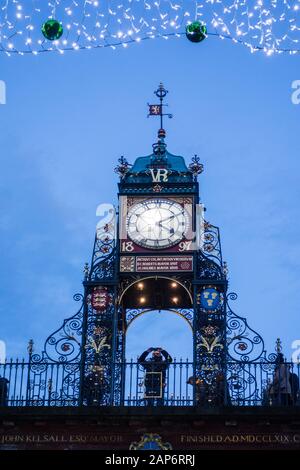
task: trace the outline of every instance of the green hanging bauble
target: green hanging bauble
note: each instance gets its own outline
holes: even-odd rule
[[[45,38],[51,41],[56,40],[57,40],[62,36],[63,32],[63,28],[61,24],[57,20],[53,19],[49,19],[43,24],[42,28],[42,32]]]
[[[207,30],[206,25],[198,21],[196,21],[186,26],[186,35],[187,39],[193,42],[197,43],[203,41],[207,36]]]

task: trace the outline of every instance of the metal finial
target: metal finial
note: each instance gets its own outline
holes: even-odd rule
[[[189,170],[191,171],[193,175],[195,180],[197,180],[197,176],[203,172],[204,168],[203,164],[201,163],[200,162],[200,158],[195,154],[189,166]]]
[[[84,264],[84,268],[83,271],[85,279],[88,277],[89,273],[89,264],[87,262]]]
[[[127,159],[123,156],[121,156],[118,160],[118,164],[115,168],[114,171],[119,175],[121,179],[124,178],[129,169],[132,165],[128,163]]]
[[[276,353],[278,353],[278,354],[282,352],[282,343],[279,337],[278,339],[277,337],[275,349]]]
[[[160,99],[161,103],[163,99],[167,94],[168,92],[169,91],[165,89],[163,84],[164,83],[160,82],[158,89],[154,91],[154,94]]]
[[[163,103],[163,101],[169,91],[164,88],[164,86],[161,81],[158,88],[154,92],[154,93],[160,101],[160,104],[150,104],[148,103],[149,108],[149,112],[147,117],[152,116],[160,116],[160,128],[158,132],[158,135],[159,139],[165,137],[165,131],[163,127],[163,116],[168,116],[166,117],[173,118],[172,114],[163,112],[163,107],[168,105]]]
[[[27,350],[29,354],[32,354],[33,350],[33,348],[34,344],[33,339],[30,339],[28,343]]]

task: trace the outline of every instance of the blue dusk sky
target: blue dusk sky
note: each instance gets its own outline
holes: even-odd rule
[[[185,157],[187,164],[195,153],[200,156],[205,169],[199,179],[201,199],[207,207],[206,218],[221,229],[223,255],[229,266],[229,290],[238,293],[238,299],[230,305],[237,314],[247,317],[249,324],[263,336],[267,350],[273,351],[276,338],[280,335],[287,358],[291,358],[293,341],[300,338],[300,312],[298,298],[300,290],[300,157],[300,105],[291,104],[292,82],[300,78],[299,56],[251,54],[245,47],[211,37],[200,44],[192,44],[183,37],[179,39],[145,41],[126,48],[71,52],[64,55],[49,53],[32,56],[0,56],[0,79],[6,82],[8,103],[0,106],[1,205],[0,218],[1,250],[0,279],[0,339],[6,342],[8,357],[24,356],[29,338],[34,338],[36,351],[42,349],[45,338],[79,308],[72,295],[82,291],[83,265],[91,258],[96,222],[96,206],[101,203],[116,203],[118,177],[113,170],[119,157],[124,154],[132,163],[136,157],[150,154],[159,124],[157,118],[147,119],[147,102],[153,101],[153,92],[161,80],[169,91],[167,103],[174,118],[166,121],[168,151]],[[191,357],[192,343],[191,331],[183,319],[171,313],[155,312],[137,319],[128,330],[127,357],[135,356],[150,346],[163,346],[174,356]]]

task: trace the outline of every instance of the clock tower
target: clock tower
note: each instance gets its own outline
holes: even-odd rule
[[[10,361],[0,365],[0,449],[102,449],[107,451],[134,450],[268,449],[298,449],[300,445],[299,388],[300,365],[284,362],[281,341],[277,339],[275,353],[267,354],[262,337],[248,326],[247,319],[234,313],[229,304],[238,297],[235,293],[228,292],[227,267],[222,258],[219,229],[204,218],[205,208],[200,198],[198,178],[204,169],[196,155],[188,165],[182,156],[173,154],[167,149],[164,117],[171,117],[165,110],[166,89],[161,83],[155,93],[158,102],[149,105],[149,116],[157,116],[160,120],[158,135],[150,155],[139,157],[131,164],[122,156],[115,170],[120,178],[118,186],[118,207],[107,204],[98,207],[97,214],[100,218],[96,231],[91,263],[84,266],[83,294],[76,294],[73,298],[81,304],[75,315],[65,319],[60,327],[48,336],[41,353],[35,353],[32,339],[28,345],[28,361]],[[154,311],[169,311],[182,317],[191,327],[193,342],[193,356],[186,361],[172,361],[171,353],[156,347],[144,351],[136,361],[126,358],[126,339],[129,326],[142,315]],[[146,347],[152,343],[148,334]],[[152,351],[152,358],[146,357]]]
[[[125,397],[126,363],[125,357],[127,328],[135,318],[145,312],[156,310],[168,310],[176,313],[189,322],[193,332],[193,378],[206,382],[210,391],[208,401],[212,400],[218,377],[226,374],[226,350],[225,331],[227,282],[226,277],[226,265],[222,259],[218,228],[203,220],[204,205],[200,202],[198,176],[203,170],[203,166],[195,155],[188,167],[183,157],[169,152],[165,141],[166,133],[163,127],[163,116],[173,117],[165,112],[164,99],[167,92],[161,83],[155,93],[160,103],[149,105],[149,116],[157,116],[161,119],[157,140],[150,155],[138,157],[131,166],[124,157],[119,158],[119,163],[115,170],[120,176],[118,200],[119,204],[118,212],[111,208],[104,224],[98,225],[91,267],[86,269],[85,285],[84,326],[83,337],[86,341],[82,349],[84,356],[81,374],[81,402],[85,404],[84,384],[91,375],[94,382],[96,374],[101,375],[102,387],[100,404],[124,404]]]

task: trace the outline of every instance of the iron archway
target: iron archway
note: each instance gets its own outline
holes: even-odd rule
[[[134,321],[135,320],[139,317],[145,314],[155,311],[154,309],[132,309],[134,310],[129,310],[126,315],[126,323],[125,334],[127,334],[129,328]],[[193,332],[193,309],[169,309],[165,310],[165,311],[173,313],[179,316],[185,320],[188,324],[192,332]]]
[[[121,285],[121,292],[118,301],[119,305],[125,310],[129,309],[156,310],[177,310],[175,311],[190,309],[193,307],[193,298],[191,292],[191,281],[180,278],[167,276],[152,275],[143,277],[127,279],[125,284]]]

